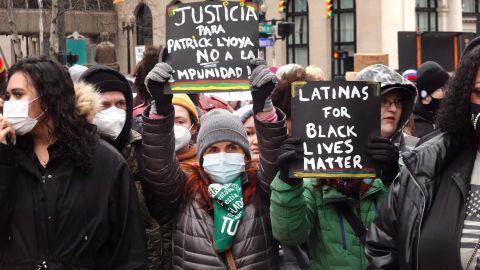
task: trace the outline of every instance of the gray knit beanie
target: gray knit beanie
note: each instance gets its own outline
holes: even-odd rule
[[[200,119],[200,129],[197,138],[197,157],[201,166],[203,163],[203,154],[208,147],[218,142],[227,141],[237,144],[244,150],[246,157],[251,158],[247,135],[242,123],[239,118],[228,111],[223,109],[214,109],[203,115]]]
[[[253,106],[251,103],[240,108],[234,112],[233,111],[233,115],[237,116],[243,124],[244,123],[245,123],[249,117],[253,116],[254,115],[253,110]]]

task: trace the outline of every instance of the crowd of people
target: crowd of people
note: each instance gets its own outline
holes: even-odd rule
[[[280,67],[268,67],[263,59],[250,59],[252,70],[250,78],[251,102],[227,102],[217,97],[204,94],[168,94],[164,90],[174,72],[158,47],[148,47],[133,74],[136,80],[132,82],[119,72],[103,65],[64,67],[47,58],[28,58],[20,60],[7,71],[0,57],[0,269],[12,270],[43,269],[231,269],[480,269],[480,37],[470,42],[463,53],[457,69],[450,74],[436,62],[425,62],[416,70],[408,70],[401,74],[387,66],[377,64],[366,67],[356,75],[355,80],[380,83],[380,131],[366,141],[366,152],[378,171],[376,179],[292,178],[289,173],[292,164],[303,159],[303,140],[292,136],[291,89],[292,82],[326,80],[320,67],[291,64]]]

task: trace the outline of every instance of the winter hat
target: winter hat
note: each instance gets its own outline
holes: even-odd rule
[[[412,82],[415,82],[417,79],[417,71],[414,69],[407,69],[409,70],[405,70],[402,74],[403,77],[408,80]]]
[[[253,106],[251,103],[240,108],[233,113],[233,114],[239,118],[242,123],[245,123],[249,117],[253,116],[254,115],[253,110]]]
[[[203,155],[206,149],[213,144],[224,141],[232,142],[240,146],[244,150],[246,157],[251,158],[251,157],[247,135],[242,123],[237,117],[228,111],[223,109],[214,109],[203,115],[200,120],[201,126],[197,138],[197,157],[201,166],[203,163]]]
[[[68,71],[72,80],[74,82],[79,80],[81,76],[88,68],[88,67],[81,65],[76,64],[72,66],[71,66]]]
[[[437,62],[429,61],[422,64],[419,68],[417,72],[417,87],[419,91],[421,99],[425,98],[436,90],[443,86],[448,80],[450,76]]]
[[[188,110],[191,115],[195,117],[192,119],[194,123],[198,123],[199,119],[198,112],[194,104],[190,98],[187,94],[174,94],[172,100],[172,104],[181,106]]]
[[[86,80],[87,82],[95,85],[100,93],[104,92],[113,91],[120,91],[124,93],[131,92],[129,85],[126,85],[126,80],[120,80],[120,78],[114,74],[108,71],[103,70],[99,70],[96,72],[91,74]]]

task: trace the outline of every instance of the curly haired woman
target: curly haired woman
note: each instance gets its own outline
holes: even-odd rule
[[[480,210],[479,203],[480,183],[480,154],[479,150],[480,130],[479,116],[480,112],[480,37],[470,41],[464,52],[455,75],[448,90],[437,117],[437,125],[439,132],[429,140],[410,152],[402,154],[405,166],[398,179],[394,181],[374,223],[368,233],[366,241],[366,254],[370,261],[369,269],[478,269],[480,265],[478,248],[480,247]]]

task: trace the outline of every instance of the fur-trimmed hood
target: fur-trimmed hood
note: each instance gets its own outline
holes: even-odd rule
[[[93,85],[82,81],[78,81],[74,83],[74,88],[76,97],[76,101],[77,107],[80,113],[83,117],[87,118],[90,123],[92,123],[93,119],[97,112],[101,111],[101,95],[98,93]]]

